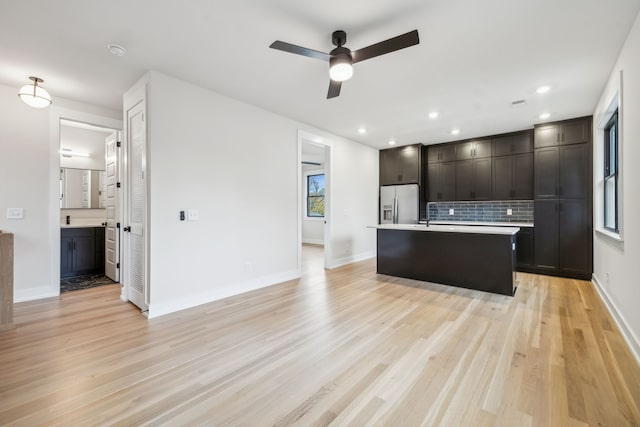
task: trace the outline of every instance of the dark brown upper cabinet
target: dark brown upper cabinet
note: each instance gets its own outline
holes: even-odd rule
[[[533,153],[526,153],[515,155],[494,157],[492,161],[493,163],[492,196],[493,200],[529,200],[533,198]]]
[[[483,140],[476,140],[459,143],[455,145],[455,152],[456,160],[467,160],[492,157],[492,143],[490,139],[485,139]]]
[[[589,186],[590,144],[576,144],[564,146],[548,147],[535,150],[534,173],[534,195],[536,199],[551,198],[588,198],[590,194]]]
[[[515,134],[500,136],[492,138],[492,153],[494,157],[528,153],[532,152],[533,148],[533,132],[531,131],[524,132]]]
[[[411,184],[411,183],[420,184],[421,180],[421,144],[413,145],[389,149],[380,150],[380,185]]]
[[[455,148],[455,144],[438,144],[440,145],[429,146],[427,149],[427,163],[448,162],[456,160]]]
[[[442,162],[440,163],[431,163],[427,164],[427,177],[428,201],[432,202],[443,201],[451,201],[455,200],[455,168],[456,162]]]
[[[535,148],[541,148],[553,146],[574,144],[581,143],[585,143],[590,141],[591,133],[591,117],[576,119],[539,126],[535,128],[534,145]]]
[[[492,171],[491,166],[492,162],[491,158],[478,159],[459,161],[455,162],[455,194],[456,200],[491,200],[491,177]]]

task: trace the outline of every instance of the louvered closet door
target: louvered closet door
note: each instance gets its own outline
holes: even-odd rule
[[[136,305],[144,310],[148,307],[148,291],[146,265],[146,198],[147,198],[145,169],[146,155],[146,128],[144,120],[144,103],[141,102],[127,112],[128,140],[128,148],[129,152],[128,161],[128,225],[131,231],[127,233],[129,241],[128,268],[128,278],[129,300]]]
[[[118,132],[114,132],[105,139],[106,167],[105,200],[107,219],[106,223],[105,254],[105,275],[116,282],[120,281],[119,273],[120,271],[118,266],[120,259],[119,248],[120,250],[120,229],[116,226],[120,220],[119,216],[120,202],[119,194],[121,189],[117,188],[117,184],[120,180],[119,169],[119,155],[117,145],[119,138]]]

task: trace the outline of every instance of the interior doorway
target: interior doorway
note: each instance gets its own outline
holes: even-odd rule
[[[42,289],[42,295],[60,295],[62,282],[64,274],[68,286],[75,289],[104,283],[115,283],[103,274],[106,260],[106,246],[105,242],[106,216],[97,213],[106,211],[106,138],[122,129],[122,120],[64,108],[53,105],[50,110],[50,132],[49,205],[50,279],[46,289]],[[70,277],[77,277],[86,273],[86,281],[70,280]],[[72,228],[76,225],[77,235],[62,230]],[[103,265],[97,269],[103,272],[94,276],[93,269],[96,265]],[[94,141],[95,146],[82,145],[88,141]],[[102,229],[102,233],[96,233],[94,227]],[[74,187],[78,193],[72,194]]]
[[[300,186],[300,237],[299,264],[302,271],[311,267],[321,265],[324,269],[328,265],[330,244],[330,179],[330,146],[322,142],[321,138],[309,134],[299,138],[300,168],[299,178]]]
[[[60,261],[60,293],[104,285],[119,283],[119,231],[117,227],[121,202],[119,187],[120,177],[119,173],[121,157],[119,152],[120,130],[68,119],[60,119],[59,128],[59,157],[60,171],[59,175]]]

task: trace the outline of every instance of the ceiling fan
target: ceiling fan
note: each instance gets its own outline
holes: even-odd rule
[[[275,49],[287,52],[321,60],[330,63],[330,82],[327,99],[333,98],[339,96],[342,82],[352,77],[353,73],[352,65],[359,62],[399,50],[415,45],[419,43],[418,31],[415,30],[366,47],[358,50],[352,51],[344,46],[346,42],[346,33],[341,30],[332,32],[332,42],[336,47],[329,54],[322,52],[280,41],[273,42],[269,47]]]

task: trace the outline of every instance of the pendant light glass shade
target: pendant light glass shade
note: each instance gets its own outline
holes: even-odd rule
[[[35,77],[29,77],[33,82],[33,84],[24,86],[19,90],[18,96],[28,105],[35,108],[44,108],[48,106],[52,103],[51,97],[47,91],[38,85],[38,83],[42,83],[44,81],[42,79]]]

